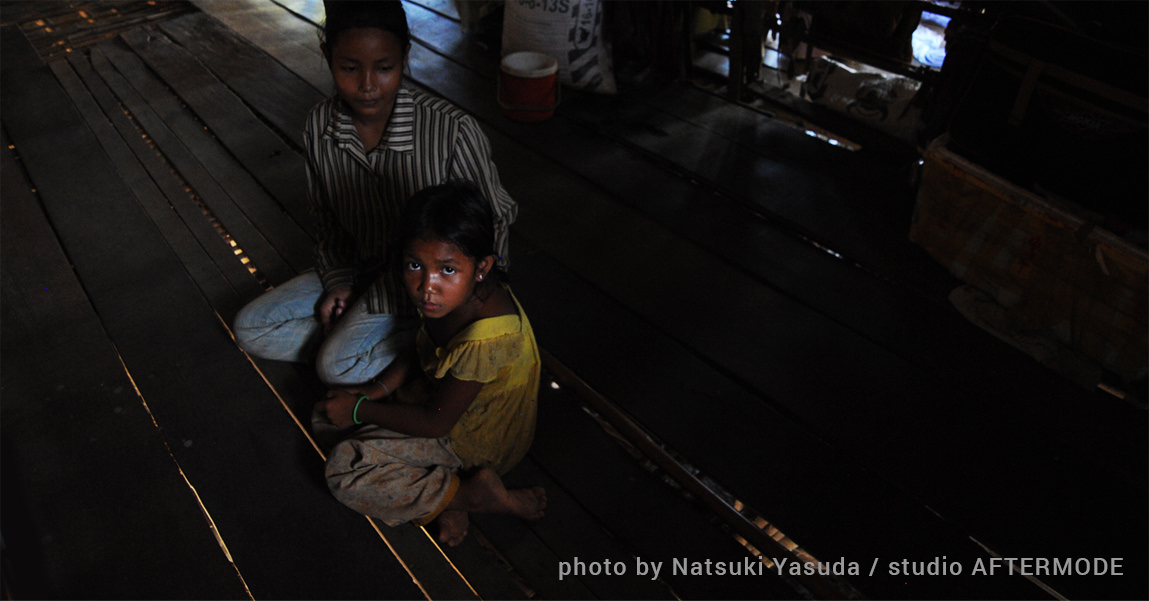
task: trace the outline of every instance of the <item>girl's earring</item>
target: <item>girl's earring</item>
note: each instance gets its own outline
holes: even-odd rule
[[[480,281],[482,281],[484,277],[484,274],[481,273],[477,275],[477,279]]]

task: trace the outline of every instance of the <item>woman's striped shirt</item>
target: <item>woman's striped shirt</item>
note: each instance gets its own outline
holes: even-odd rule
[[[336,97],[327,100],[313,107],[303,132],[311,208],[316,218],[316,263],[326,291],[343,284],[366,287],[370,313],[415,314],[396,269],[399,219],[409,197],[423,188],[453,180],[465,180],[476,184],[490,201],[495,218],[496,248],[501,266],[507,267],[507,229],[517,215],[517,205],[504,190],[490,156],[490,143],[473,119],[447,101],[404,87],[399,92],[383,138],[375,149],[365,152],[352,119]]]

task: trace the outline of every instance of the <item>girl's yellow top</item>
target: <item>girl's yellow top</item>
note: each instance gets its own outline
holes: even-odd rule
[[[517,313],[478,320],[459,333],[443,347],[436,347],[424,329],[420,329],[417,341],[417,349],[423,371],[429,378],[440,379],[449,374],[460,380],[483,382],[482,389],[448,435],[454,451],[464,461],[464,467],[490,467],[502,474],[514,467],[526,454],[533,440],[535,430],[540,373],[540,360],[537,345],[530,323],[517,299],[512,295]]]

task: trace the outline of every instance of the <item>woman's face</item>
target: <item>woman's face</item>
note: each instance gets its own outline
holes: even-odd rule
[[[358,121],[386,120],[390,116],[401,82],[408,48],[403,48],[398,37],[393,34],[377,28],[352,28],[340,33],[333,45],[324,47],[338,94]]]

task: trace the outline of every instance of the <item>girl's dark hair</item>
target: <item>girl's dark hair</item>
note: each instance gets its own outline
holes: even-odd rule
[[[455,181],[426,188],[411,196],[404,212],[401,231],[401,248],[405,249],[416,239],[440,240],[451,243],[476,262],[488,256],[496,256],[493,212],[489,202],[478,188],[470,182]],[[507,280],[506,273],[496,264],[480,284],[481,289]]]
[[[410,43],[410,34],[404,8],[399,0],[323,0],[326,16],[320,32],[320,41],[330,47],[335,44],[339,35],[348,29],[359,28],[376,28],[394,34],[399,40],[404,52]]]

